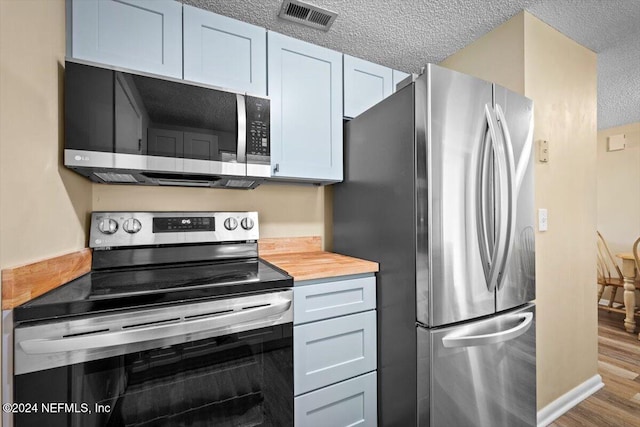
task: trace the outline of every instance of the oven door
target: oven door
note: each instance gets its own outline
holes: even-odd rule
[[[202,426],[223,425],[246,426],[287,426],[293,423],[293,384],[291,290],[204,303],[182,305],[45,324],[20,326],[15,330],[15,361],[14,402],[26,408],[14,418],[16,427],[37,425],[56,426]]]
[[[67,61],[65,68],[65,166],[81,171],[92,170],[90,178],[98,182],[153,183],[159,185],[195,185],[210,186],[205,176],[264,177],[269,176],[269,100],[216,89],[178,80]]]

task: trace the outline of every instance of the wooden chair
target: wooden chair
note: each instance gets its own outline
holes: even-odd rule
[[[640,237],[638,237],[638,238],[634,243],[632,248],[632,252],[635,259],[636,267],[637,274],[636,279],[640,279]]]
[[[613,256],[605,240],[599,231],[597,233],[597,240],[598,256],[597,261],[598,283],[599,287],[597,299],[599,307],[603,307],[599,303],[606,288],[611,286],[611,293],[607,307],[610,311],[612,309],[616,294],[618,289],[624,287],[624,279],[622,273]]]

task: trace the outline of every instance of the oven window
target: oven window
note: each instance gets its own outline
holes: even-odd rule
[[[15,415],[16,427],[39,425],[84,427],[103,426],[287,426],[293,425],[293,385],[292,330],[291,323],[139,352],[15,376],[15,402],[38,406],[38,412]]]

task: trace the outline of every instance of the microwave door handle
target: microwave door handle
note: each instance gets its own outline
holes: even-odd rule
[[[291,307],[291,300],[280,302],[262,307],[242,309],[231,313],[190,320],[185,320],[126,330],[55,339],[36,339],[26,340],[19,343],[25,353],[30,354],[43,354],[100,349],[130,344],[160,340],[190,334],[218,331],[237,326],[242,323],[257,322],[285,313]]]
[[[238,163],[246,163],[246,144],[247,146],[246,137],[247,122],[246,105],[246,99],[244,95],[237,94],[237,121],[238,125],[237,134],[237,141],[236,156]]]

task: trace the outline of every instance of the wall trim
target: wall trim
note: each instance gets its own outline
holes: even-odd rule
[[[538,427],[543,427],[547,426],[557,419],[572,408],[577,405],[597,391],[604,387],[601,376],[597,374],[558,398],[537,412],[537,423]]]

